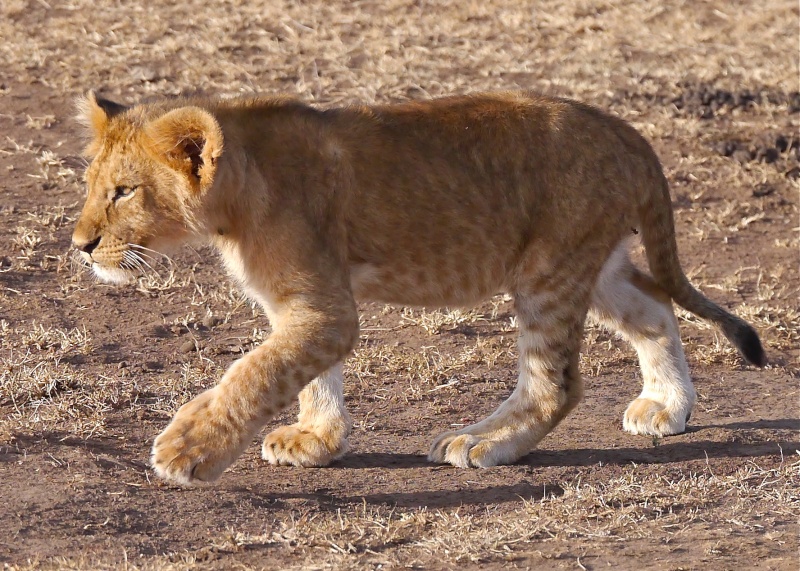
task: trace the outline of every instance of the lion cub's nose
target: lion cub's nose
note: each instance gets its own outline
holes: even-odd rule
[[[75,248],[87,254],[91,254],[93,250],[97,247],[102,237],[98,237],[92,241],[83,241],[73,238],[73,244]]]

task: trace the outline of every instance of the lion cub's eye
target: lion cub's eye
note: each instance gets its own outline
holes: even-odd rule
[[[113,200],[116,201],[122,198],[126,198],[132,196],[138,187],[138,185],[128,187],[128,186],[119,185],[115,187],[114,192]]]

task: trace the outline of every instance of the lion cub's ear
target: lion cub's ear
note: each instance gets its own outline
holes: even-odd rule
[[[147,124],[144,129],[153,146],[153,151],[166,159],[168,163],[185,174],[193,187],[204,188],[211,183],[216,168],[217,158],[222,154],[223,138],[221,129],[217,121],[211,113],[198,107],[183,107],[169,112]]]
[[[78,116],[78,120],[88,128],[93,139],[84,152],[89,156],[94,156],[99,149],[99,144],[111,118],[122,113],[129,108],[109,100],[99,97],[94,91],[90,91],[85,95],[77,100]]]

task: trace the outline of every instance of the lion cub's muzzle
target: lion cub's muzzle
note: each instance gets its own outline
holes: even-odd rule
[[[73,234],[73,245],[84,263],[91,268],[94,274],[102,281],[110,283],[126,283],[130,281],[135,270],[141,267],[142,263],[137,255],[131,251],[127,244],[112,238],[104,238],[100,236],[90,239],[86,239]]]

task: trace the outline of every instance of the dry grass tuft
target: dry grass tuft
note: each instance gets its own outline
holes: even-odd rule
[[[431,560],[448,567],[460,565],[558,560],[563,553],[558,546],[569,541],[577,552],[589,542],[609,543],[621,555],[654,541],[679,547],[693,534],[722,565],[736,564],[736,553],[723,545],[725,539],[756,535],[767,543],[785,544],[794,541],[785,531],[771,531],[772,524],[794,519],[800,507],[800,459],[788,458],[776,468],[764,469],[751,461],[731,475],[717,476],[709,469],[701,473],[688,473],[676,479],[642,472],[634,465],[622,475],[601,483],[583,483],[580,478],[562,483],[560,488],[537,500],[522,498],[510,505],[488,506],[479,512],[465,509],[407,509],[363,504],[327,511],[300,509],[288,519],[276,520],[256,532],[237,530],[235,526],[200,549],[169,554],[135,562],[127,560],[117,568],[136,570],[189,570],[207,568],[214,561],[223,565],[224,557],[250,552],[297,562],[282,569],[343,569],[423,567]],[[111,569],[106,564],[86,558],[56,558],[11,568],[19,571],[61,569]],[[238,564],[239,569],[259,569],[261,564],[251,565]]]
[[[9,8],[0,25],[0,34],[8,40],[0,53],[9,72],[35,75],[50,89],[79,93],[92,86],[126,97],[177,92],[202,86],[203,91],[238,93],[267,88],[327,102],[384,101],[517,85],[589,99],[621,89],[647,94],[689,78],[729,88],[754,83],[788,92],[796,89],[796,62],[774,38],[794,38],[797,5],[787,1],[771,2],[754,11],[748,3],[692,6],[692,18],[687,17],[688,6],[678,0],[658,3],[639,2],[587,4],[549,0],[525,9],[512,0],[463,3],[456,9],[427,4],[417,5],[403,1],[299,4],[294,2],[211,4],[199,9],[191,2],[150,9],[135,4],[116,10],[83,0],[73,0],[66,12],[50,13],[34,26],[16,24],[19,12]],[[30,120],[46,128],[47,119]]]
[[[794,518],[800,506],[800,461],[793,457],[774,469],[764,469],[753,463],[748,463],[733,474],[719,477],[710,472],[687,474],[677,479],[641,473],[634,465],[621,476],[602,483],[584,483],[579,479],[563,483],[560,489],[537,500],[522,499],[510,507],[490,506],[476,513],[465,510],[419,509],[411,510],[363,505],[333,512],[302,512],[291,520],[277,522],[262,534],[249,534],[232,530],[227,540],[231,550],[249,546],[276,546],[306,555],[329,551],[335,564],[356,568],[360,565],[412,565],[415,560],[428,560],[431,556],[447,564],[512,561],[532,550],[548,551],[549,546],[558,542],[602,539],[621,542],[649,539],[676,543],[690,528],[701,527],[712,538],[720,533],[768,532],[770,522]],[[776,534],[770,541],[788,541],[786,534]]]
[[[93,340],[84,328],[67,330],[44,326],[34,322],[27,326],[12,328],[3,319],[0,323],[0,339],[6,352],[0,360],[0,406],[6,407],[8,414],[0,420],[0,443],[10,444],[18,433],[39,434],[53,432],[67,432],[86,438],[103,434],[109,411],[135,405],[136,384],[111,376],[101,375],[97,378],[90,378],[80,369],[81,358],[93,352]]]

